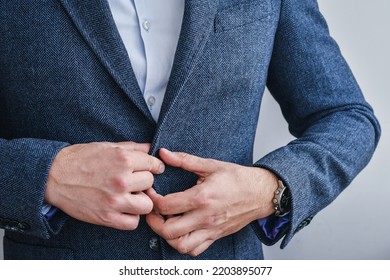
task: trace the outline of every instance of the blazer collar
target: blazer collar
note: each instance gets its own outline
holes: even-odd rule
[[[153,118],[150,113],[139,87],[126,50],[115,24],[107,0],[59,0],[71,18],[81,35],[106,69],[120,87],[147,118],[154,122]]]
[[[213,20],[216,10],[218,0],[186,0],[181,32],[179,39],[172,69],[168,83],[159,118],[159,125],[163,123],[172,106],[173,106],[193,68],[202,52],[213,25]]]
[[[149,110],[140,90],[126,50],[118,32],[107,1],[105,0],[85,0],[81,1],[75,0],[59,0],[67,12],[77,28],[87,43],[116,82],[134,103],[148,119],[154,122]],[[159,119],[159,124],[163,123],[166,116],[169,112],[193,68],[198,58],[202,51],[213,23],[213,19],[216,9],[218,0],[185,0],[185,9],[183,19],[182,27],[171,73],[162,107]]]

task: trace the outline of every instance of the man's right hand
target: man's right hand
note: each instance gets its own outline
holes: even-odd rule
[[[56,157],[49,172],[45,196],[45,201],[61,210],[74,218],[86,222],[124,230],[134,230],[139,224],[139,215],[148,214],[153,209],[153,204],[150,198],[143,192],[152,187],[154,180],[153,174],[161,174],[165,168],[163,162],[148,154],[151,144],[140,144],[132,142],[111,143],[104,142],[100,143],[79,144],[66,147],[61,150]]]

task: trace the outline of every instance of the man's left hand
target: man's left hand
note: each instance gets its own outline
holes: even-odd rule
[[[180,253],[196,256],[205,251],[214,241],[238,231],[254,220],[268,216],[274,212],[272,201],[273,195],[277,187],[277,179],[273,173],[263,168],[243,166],[211,159],[207,159],[184,153],[172,152],[165,149],[160,149],[160,158],[167,164],[176,167],[195,173],[199,178],[195,186],[182,192],[161,196],[151,189],[146,192],[154,203],[154,211],[147,215],[147,222],[151,228]]]

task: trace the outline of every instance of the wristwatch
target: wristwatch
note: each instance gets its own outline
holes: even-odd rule
[[[274,197],[272,201],[274,206],[275,212],[275,216],[281,217],[287,215],[290,211],[290,207],[291,207],[290,203],[291,199],[290,192],[288,188],[284,186],[283,182],[280,180],[278,180],[278,187],[274,193]]]

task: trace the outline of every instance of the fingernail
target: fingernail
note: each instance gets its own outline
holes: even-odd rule
[[[165,171],[165,165],[164,164],[160,164],[159,168],[159,172],[162,173]]]

